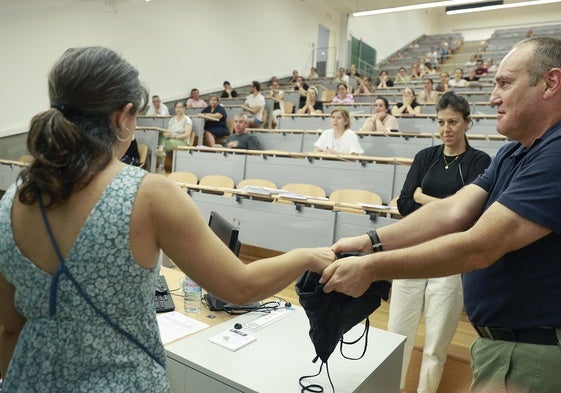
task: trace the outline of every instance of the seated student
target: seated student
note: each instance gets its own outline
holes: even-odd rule
[[[263,115],[265,104],[265,97],[260,93],[261,87],[260,83],[257,81],[252,81],[250,90],[250,94],[247,96],[243,106],[242,107],[248,118],[247,122],[249,127],[260,127],[263,123]]]
[[[483,59],[477,59],[476,61],[476,65],[475,72],[476,76],[479,76],[488,75],[489,73],[488,69],[485,67]]]
[[[389,79],[389,75],[387,71],[383,70],[380,73],[376,83],[378,89],[379,88],[385,88],[392,87],[394,86],[393,81]]]
[[[361,76],[355,64],[351,64],[349,67],[349,71],[348,69],[347,74],[349,77],[353,77],[360,78]]]
[[[357,78],[357,84],[359,84],[359,87],[355,90],[355,94],[372,94],[376,92],[375,88],[372,84],[372,78],[369,76],[365,76],[362,78]]]
[[[395,131],[399,131],[399,125],[397,120],[394,116],[389,113],[389,105],[388,100],[384,97],[377,97],[373,103],[374,111],[374,115],[368,118],[364,123],[360,131],[375,131],[384,132]]]
[[[421,106],[416,100],[415,91],[411,88],[404,88],[402,96],[402,102],[398,102],[397,104],[392,107],[392,113],[394,116],[399,115],[417,115],[421,113]]]
[[[203,108],[207,106],[207,104],[204,100],[199,98],[199,90],[195,88],[191,90],[191,95],[188,99],[186,103],[186,107],[189,108]]]
[[[248,125],[248,120],[246,114],[239,114],[234,117],[234,133],[227,137],[224,143],[224,146],[230,148],[242,149],[255,150],[260,150],[261,148],[259,140],[257,139],[255,135],[245,132]]]
[[[159,141],[159,147],[155,154],[158,156],[158,170],[162,171],[164,168],[165,159],[173,150],[179,146],[188,146],[192,129],[192,121],[189,117],[185,115],[185,107],[182,101],[177,101],[175,104],[175,116],[170,119],[168,125],[168,131],[160,134]]]
[[[332,154],[349,154],[360,155],[364,153],[364,151],[360,145],[358,138],[355,132],[350,129],[350,114],[345,108],[335,108],[331,113],[331,123],[333,128],[324,130],[318,139],[314,144],[314,151]]]
[[[347,85],[343,83],[339,83],[337,86],[337,93],[333,99],[332,102],[334,104],[350,104],[354,103],[354,97],[350,94],[349,94],[347,89]]]
[[[468,75],[464,78],[468,83],[473,82],[477,82],[479,81],[479,77],[476,75],[475,70],[474,68],[470,68],[468,71]]]
[[[207,146],[211,147],[215,146],[215,138],[229,135],[229,131],[226,123],[227,113],[225,109],[219,104],[219,98],[215,95],[211,95],[209,99],[209,106],[202,109],[201,114],[205,114],[205,116],[218,120],[219,121],[209,120],[205,120],[204,131],[204,141]]]
[[[449,79],[448,85],[451,87],[464,87],[469,85],[467,81],[463,78],[463,70],[460,68],[456,68],[454,72],[454,78],[450,80]]]
[[[407,74],[406,70],[404,67],[400,67],[397,74],[396,75],[395,80],[394,78],[395,83],[410,83],[411,81],[411,76]]]
[[[224,89],[221,94],[221,98],[234,98],[238,96],[238,95],[237,91],[232,88],[229,81],[224,81],[223,84]]]
[[[305,81],[303,77],[299,76],[298,75],[294,88],[295,91],[299,91],[300,94],[299,99],[299,107],[303,105],[303,104],[306,100],[307,92],[309,86]]]
[[[321,101],[318,101],[318,91],[314,86],[310,86],[307,91],[307,95],[306,100],[302,106],[297,110],[297,114],[319,114],[323,113],[323,105]]]
[[[296,83],[298,79],[299,75],[299,74],[298,70],[293,70],[292,73],[291,79],[287,82],[290,83]]]
[[[317,72],[317,68],[315,67],[311,67],[310,72],[307,78],[308,79],[315,79],[319,78],[319,76]]]
[[[280,85],[277,79],[271,82],[271,90],[268,96],[273,99],[272,125],[273,128],[276,128],[278,121],[278,117],[285,113],[284,104],[284,91],[280,89]]]
[[[438,93],[433,88],[433,82],[431,78],[425,78],[423,81],[423,89],[418,95],[418,102],[422,104],[429,104],[436,103],[438,99]]]
[[[440,93],[444,93],[450,90],[449,88],[449,84],[450,78],[448,73],[446,72],[441,72],[440,75],[440,81],[435,88],[436,91]]]
[[[424,75],[433,75],[437,73],[437,72],[432,63],[430,62],[425,62],[424,65],[424,70],[423,68]]]
[[[153,95],[152,98],[152,106],[151,104],[146,114],[146,116],[169,116],[169,111],[168,107],[164,104],[162,104],[162,102],[159,96],[157,95]]]
[[[337,74],[333,80],[333,83],[339,83],[337,84],[343,83],[348,86],[349,82],[349,76],[346,74],[345,69],[346,68],[340,67]]]

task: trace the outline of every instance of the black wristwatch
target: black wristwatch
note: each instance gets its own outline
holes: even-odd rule
[[[376,231],[375,230],[371,230],[367,233],[370,239],[372,245],[373,251],[374,252],[376,252],[383,251],[382,244]]]

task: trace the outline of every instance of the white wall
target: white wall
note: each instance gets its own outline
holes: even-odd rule
[[[295,68],[306,76],[312,63],[312,43],[317,43],[318,23],[330,29],[330,46],[337,46],[336,56],[339,64],[346,65],[348,35],[353,35],[377,49],[379,61],[422,34],[432,34],[462,31],[468,40],[479,40],[488,36],[497,27],[556,22],[561,6],[557,4],[530,7],[523,9],[449,17],[441,10],[429,10],[350,19],[323,4],[322,0],[303,1],[297,0],[223,0],[201,1],[171,0],[124,0],[114,7],[106,6],[103,0],[0,0],[0,54],[0,136],[24,131],[33,115],[47,108],[46,76],[51,66],[65,49],[72,46],[103,45],[117,50],[139,69],[143,80],[153,93],[159,94],[166,101],[187,96],[191,88],[196,87],[203,93],[216,90],[226,78],[235,86],[248,84],[252,80],[267,80],[271,75],[286,76]]]
[[[336,43],[340,36],[341,14],[323,7],[320,11],[312,4],[302,3],[298,0],[248,0],[238,1],[224,0],[202,1],[168,0],[128,0],[111,7],[100,1],[58,0],[18,0],[0,2],[0,51],[2,58],[0,65],[0,136],[23,131],[33,115],[47,108],[47,73],[54,62],[66,48],[74,46],[101,45],[115,49],[139,69],[142,79],[154,94],[159,94],[166,101],[187,96],[191,88],[196,87],[203,93],[220,88],[223,80],[228,79],[234,86],[247,84],[254,80],[267,80],[273,75],[288,76],[294,68],[307,76],[312,60],[312,44],[317,42],[318,23],[330,29]]]
[[[350,34],[374,47],[377,51],[377,62],[381,61],[422,34],[445,34],[451,32],[461,32],[466,41],[477,41],[487,39],[496,29],[534,25],[540,25],[554,23],[561,24],[561,3],[476,13],[450,16],[445,14],[444,8],[361,17],[350,17],[348,27]]]

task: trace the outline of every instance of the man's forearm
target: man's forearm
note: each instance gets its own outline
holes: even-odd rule
[[[458,201],[460,194],[454,196],[433,202],[426,205],[391,225],[379,228],[377,232],[383,245],[384,250],[393,250],[418,244],[431,239],[447,234],[462,231],[471,225],[477,218],[481,210],[477,205],[472,207],[466,206],[462,207],[461,203]]]

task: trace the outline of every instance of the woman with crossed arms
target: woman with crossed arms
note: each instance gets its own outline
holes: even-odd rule
[[[389,331],[407,336],[404,352],[401,386],[403,388],[421,314],[425,316],[425,340],[418,388],[418,392],[437,392],[447,354],[447,349],[455,333],[463,305],[461,275],[457,275],[426,279],[399,279],[393,280],[388,323]],[[470,109],[468,101],[454,92],[448,92],[441,97],[437,105],[437,118],[439,133],[443,144],[426,148],[418,152],[407,175],[397,203],[399,211],[404,217],[422,206],[455,193],[465,185],[470,183],[485,170],[492,159],[485,153],[475,149],[468,144],[466,133],[471,124]]]
[[[375,131],[384,132],[395,131],[399,131],[399,127],[397,119],[389,113],[389,104],[386,98],[382,97],[377,97],[373,104],[374,110],[374,116],[369,117],[364,123],[360,131]]]

